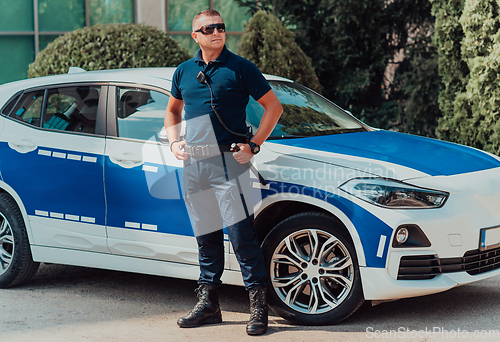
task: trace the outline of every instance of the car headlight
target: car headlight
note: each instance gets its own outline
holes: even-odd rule
[[[449,195],[448,193],[440,191],[416,187],[402,182],[380,178],[360,178],[351,180],[338,187],[342,190],[356,197],[373,204],[388,208],[397,209],[421,209],[438,208],[444,205]]]

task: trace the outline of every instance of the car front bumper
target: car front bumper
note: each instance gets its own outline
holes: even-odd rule
[[[363,289],[365,300],[372,300],[376,301],[381,300],[390,300],[427,295],[442,292],[458,286],[489,278],[500,274],[500,269],[498,269],[475,275],[471,275],[464,271],[451,273],[444,273],[437,275],[431,279],[407,280],[398,280],[389,274],[388,269],[384,269],[367,267],[360,267]]]

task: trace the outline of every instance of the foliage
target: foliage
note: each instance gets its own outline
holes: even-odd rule
[[[29,77],[35,77],[67,73],[70,66],[80,67],[88,71],[93,70],[145,67],[175,66],[190,58],[186,50],[178,45],[168,34],[153,27],[140,24],[107,24],[87,27],[70,32],[57,38],[43,50],[29,67],[28,73]]]
[[[296,43],[292,34],[276,17],[264,11],[258,11],[250,20],[246,26],[242,37],[240,41],[237,53],[241,56],[255,63],[263,73],[276,75],[291,79],[316,91],[319,91],[319,82],[315,72],[311,64],[311,60]]]
[[[454,105],[455,111],[453,120],[448,129],[458,131],[459,135],[453,139],[460,143],[486,150],[493,153],[500,154],[500,122],[499,118],[500,91],[500,9],[497,1],[489,0],[481,1],[466,1],[460,21],[464,32],[464,38],[462,42],[462,54],[470,70],[470,76],[466,85],[466,90],[457,95]]]
[[[428,0],[355,0],[237,0],[240,4],[249,7],[253,13],[260,8],[273,12],[294,34],[296,42],[311,58],[325,96],[350,111],[362,120],[374,126],[433,136],[437,120],[440,115],[436,102],[439,89],[439,81],[437,75],[436,51],[429,46],[434,20],[430,12],[431,7]],[[406,56],[403,61],[394,60],[392,56],[403,50]],[[396,69],[394,83],[391,77],[387,77],[388,65]]]
[[[381,85],[386,62],[389,57],[387,47],[383,43],[388,30],[383,13],[383,0],[362,0],[354,2],[347,0],[271,0],[258,2],[272,8],[277,17],[281,19],[285,25],[293,30],[296,42],[311,58],[322,87],[322,93],[328,98],[353,111],[359,108],[368,107],[376,107],[380,104],[382,96]]]
[[[491,0],[469,1],[462,0],[448,1],[435,1],[433,3],[433,10],[437,18],[436,42],[439,49],[440,59],[440,72],[446,87],[440,95],[440,106],[443,112],[443,116],[439,123],[438,133],[440,138],[486,150],[493,153],[500,154],[500,122],[499,118],[500,90],[500,14],[499,2]]]
[[[462,27],[459,21],[462,14],[464,4],[464,0],[431,0],[432,6],[432,12],[436,19],[435,32],[433,38],[434,44],[438,50],[439,60],[439,75],[443,83],[443,87],[439,95],[439,106],[443,116],[439,120],[437,132],[439,138],[451,141],[459,142],[458,135],[461,134],[452,128],[454,120],[454,105],[456,94],[464,91],[469,78],[469,69],[462,57],[461,46],[464,35]]]
[[[395,72],[395,77],[390,89],[388,105],[389,103],[397,104],[395,121],[389,123],[389,126],[395,130],[431,137],[436,137],[436,130],[438,123],[438,119],[441,115],[439,108],[438,100],[439,92],[442,86],[438,73],[438,57],[436,49],[431,43],[432,37],[432,26],[429,33],[422,29],[412,38],[413,42],[404,49],[405,58],[400,62]],[[422,25],[421,28],[426,27]]]

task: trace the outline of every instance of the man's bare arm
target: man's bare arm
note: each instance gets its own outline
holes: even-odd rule
[[[190,156],[181,149],[185,145],[185,141],[179,142],[180,137],[182,120],[182,110],[184,106],[184,102],[175,98],[171,95],[166,109],[164,122],[167,135],[170,143],[170,147],[175,157],[180,160],[185,160]]]

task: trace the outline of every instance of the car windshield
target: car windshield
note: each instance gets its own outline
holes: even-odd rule
[[[307,88],[295,83],[283,81],[268,81],[282,105],[283,109],[283,113],[278,123],[269,138],[274,139],[304,137],[335,134],[353,132],[365,131],[366,130],[361,123],[338,107],[332,103]],[[251,97],[247,109],[247,120],[255,132],[258,127],[264,111],[263,107]]]

